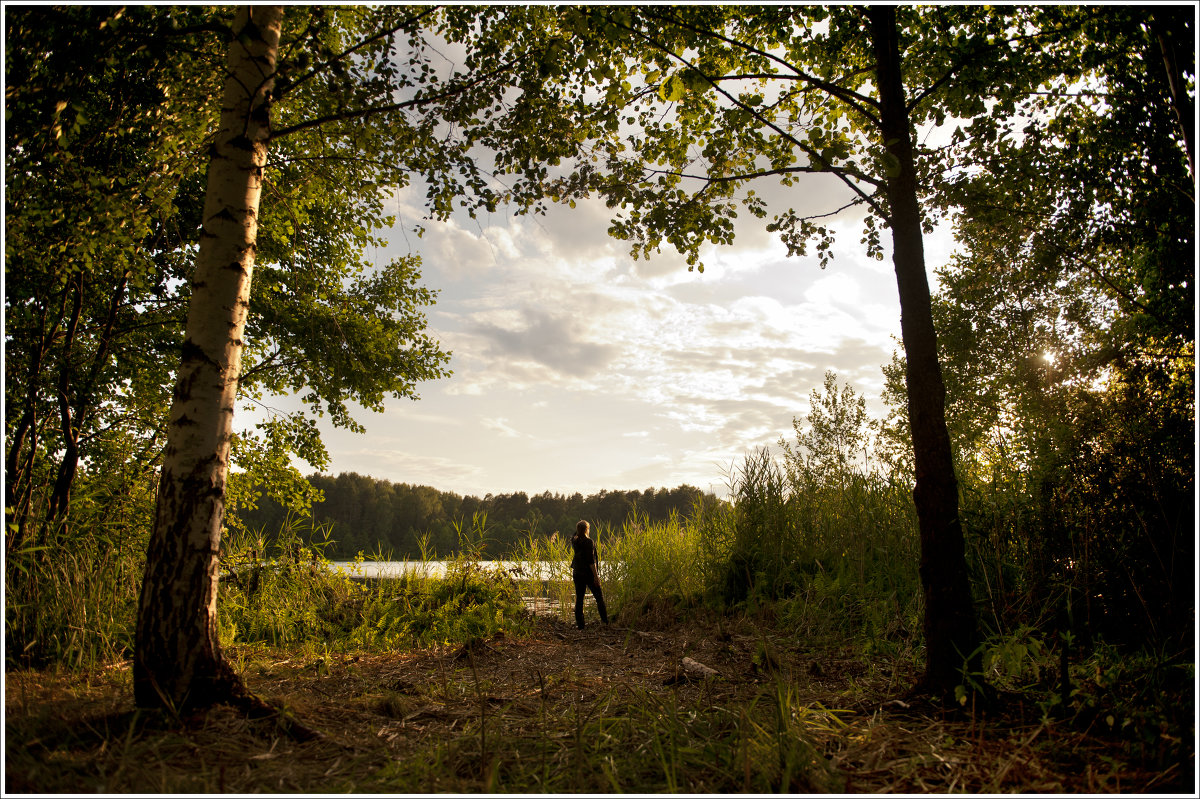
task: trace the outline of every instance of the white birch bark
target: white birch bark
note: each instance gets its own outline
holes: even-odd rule
[[[269,137],[269,98],[273,83],[283,11],[281,6],[250,6],[238,10],[229,49],[218,136],[212,152],[182,358],[174,395],[155,518],[140,601],[135,656],[135,693],[139,705],[181,707],[219,702],[232,673],[221,657],[217,636],[216,607],[219,551],[234,409],[256,246],[258,210]]]

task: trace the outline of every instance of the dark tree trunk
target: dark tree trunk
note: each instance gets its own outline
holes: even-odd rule
[[[1194,71],[1194,57],[1181,64],[1178,58],[1182,53],[1187,60],[1193,40],[1191,33],[1193,10],[1185,5],[1178,8],[1155,8],[1150,15],[1151,26],[1162,57],[1168,83],[1172,108],[1182,137],[1190,176],[1195,180],[1194,159],[1194,137],[1195,115],[1194,104],[1186,89],[1185,66]]]
[[[907,360],[908,410],[916,468],[914,496],[921,539],[920,573],[925,599],[924,631],[927,650],[926,670],[921,687],[935,694],[949,694],[961,681],[961,667],[978,647],[978,635],[965,558],[963,534],[959,517],[958,492],[945,416],[945,396],[932,317],[930,292],[924,259],[922,223],[917,191],[917,174],[907,106],[904,94],[895,8],[871,7],[868,11],[875,54],[882,123],[882,140],[896,165],[886,183],[893,240],[893,256],[901,309],[902,338]]]
[[[95,348],[87,374],[81,379],[76,379],[72,356],[85,287],[82,274],[78,278],[76,299],[61,362],[59,394],[60,416],[64,448],[49,504],[46,524],[51,528],[67,515],[72,490],[81,457],[80,434],[86,420],[101,401],[96,395],[96,387],[112,346],[112,333],[126,293],[129,277],[128,271],[121,276],[113,290],[103,327],[95,338]]]
[[[25,407],[21,419],[7,442],[5,485],[6,551],[12,551],[23,543],[27,534],[33,490],[33,468],[39,444],[39,406],[42,401],[40,379],[47,356],[61,324],[69,291],[64,289],[60,296],[61,306],[57,315],[50,320],[50,298],[39,305],[39,332],[36,345],[30,352],[25,387]]]
[[[33,457],[37,444],[36,389],[30,384],[26,408],[10,442],[10,448],[6,458],[5,501],[6,551],[11,552],[20,547],[25,538],[32,490],[31,479]],[[28,435],[29,455],[22,463],[22,455]]]
[[[71,357],[82,311],[85,286],[83,272],[77,274],[73,286],[72,308],[59,365],[58,401],[61,433],[64,450],[48,505],[47,514],[42,526],[41,536],[43,540],[55,524],[60,514],[64,514],[78,462],[78,427],[72,422],[71,401],[73,369]]]

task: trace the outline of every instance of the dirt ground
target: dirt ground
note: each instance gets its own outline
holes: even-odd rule
[[[226,706],[184,721],[133,712],[128,662],[88,677],[12,671],[5,676],[5,793],[94,792],[325,793],[556,792],[680,791],[694,793],[764,790],[858,792],[1044,793],[1169,792],[1192,781],[1194,762],[1141,769],[1121,757],[1118,742],[1042,719],[1037,709],[1011,705],[989,718],[904,697],[914,676],[898,657],[887,663],[868,662],[848,649],[818,648],[764,633],[749,621],[709,620],[639,629],[592,627],[581,633],[558,618],[541,617],[528,635],[506,635],[419,653],[306,655],[295,651],[244,648],[227,651],[252,689],[322,735],[300,744],[268,720],[250,721]],[[763,743],[780,742],[785,729],[812,745],[809,765],[799,771]],[[770,708],[787,708],[790,717],[769,730]],[[686,657],[714,672],[694,675],[682,666]]]

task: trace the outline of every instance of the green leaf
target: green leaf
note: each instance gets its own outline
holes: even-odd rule
[[[684,81],[678,73],[673,73],[663,83],[659,88],[658,94],[661,99],[667,102],[676,102],[682,99],[686,95],[687,87]]]

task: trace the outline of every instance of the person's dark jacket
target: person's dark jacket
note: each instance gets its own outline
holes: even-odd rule
[[[576,536],[571,539],[574,554],[571,564],[573,571],[591,571],[592,567],[598,563],[598,557],[595,542],[588,537]]]

